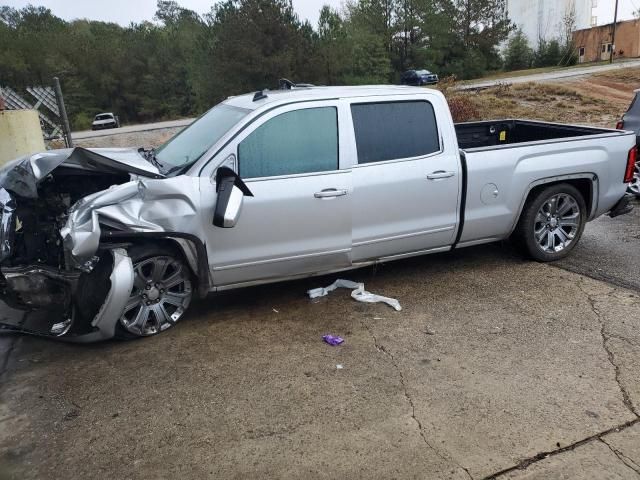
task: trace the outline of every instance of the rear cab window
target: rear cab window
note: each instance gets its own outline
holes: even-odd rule
[[[359,103],[351,104],[351,110],[359,165],[426,156],[440,151],[439,134],[433,105],[425,100],[413,100],[409,101],[394,101],[374,103]]]

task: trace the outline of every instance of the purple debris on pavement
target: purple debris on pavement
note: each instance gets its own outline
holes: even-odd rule
[[[337,346],[343,343],[344,339],[339,336],[335,336],[328,334],[322,337],[324,341],[328,344],[333,346]]]

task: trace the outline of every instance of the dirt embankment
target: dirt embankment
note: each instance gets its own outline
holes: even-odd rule
[[[450,100],[455,121],[469,121],[502,118],[523,118],[547,121],[583,124],[606,127],[612,127],[628,107],[636,89],[640,88],[640,69],[625,69],[577,79],[570,79],[553,83],[529,83],[513,85],[502,85],[477,91],[455,92],[452,88],[445,86],[444,92]]]

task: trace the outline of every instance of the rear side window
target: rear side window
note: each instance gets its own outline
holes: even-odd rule
[[[422,156],[436,152],[440,150],[437,127],[433,106],[427,101],[413,101],[411,102],[399,102],[360,104],[355,104],[351,106],[358,153],[358,163],[363,164]]]
[[[333,107],[321,107],[287,112],[271,119],[259,127],[239,144],[238,155],[239,175],[244,179],[338,170],[338,128],[337,109]]]

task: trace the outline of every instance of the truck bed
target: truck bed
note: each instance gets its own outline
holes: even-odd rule
[[[574,137],[611,133],[611,130],[592,127],[577,126],[544,122],[524,120],[508,119],[477,122],[457,123],[455,126],[459,147],[463,149],[470,149],[548,140],[555,140]]]
[[[460,238],[460,245],[465,246],[507,238],[514,229],[529,191],[537,185],[557,181],[572,181],[582,186],[589,212],[588,218],[592,219],[609,211],[625,193],[626,187],[623,181],[629,151],[635,144],[634,132],[522,120],[497,120],[484,122],[463,123],[455,125],[459,146],[462,150],[463,167],[466,172],[466,198],[463,229]]]

